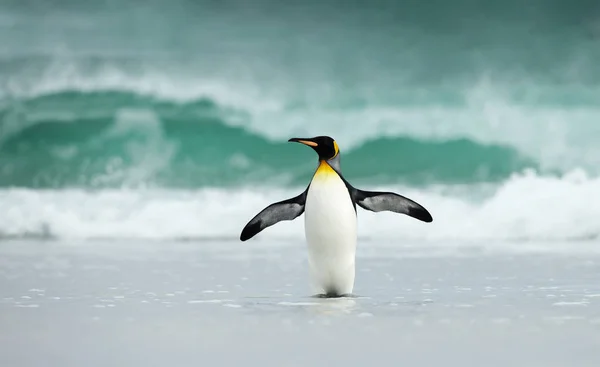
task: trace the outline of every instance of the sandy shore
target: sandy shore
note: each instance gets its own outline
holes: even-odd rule
[[[112,242],[3,241],[0,245],[0,366],[239,366],[360,366],[371,365],[398,366],[596,366],[600,364],[600,256],[594,253],[495,252],[469,251],[446,253],[416,246],[418,251],[388,247],[371,247],[360,251],[354,299],[316,299],[309,294],[303,243],[276,243],[240,244],[236,242],[201,241],[172,243]]]

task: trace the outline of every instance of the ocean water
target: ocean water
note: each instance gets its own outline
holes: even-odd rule
[[[39,365],[39,360],[14,352],[34,339],[39,358],[57,356],[56,365],[110,365],[107,355],[84,346],[68,359],[68,331],[89,330],[89,345],[106,342],[147,348],[160,343],[179,356],[157,355],[153,362],[173,360],[187,366],[193,358],[220,359],[207,345],[223,342],[215,351],[239,350],[270,365],[280,365],[261,348],[236,349],[253,338],[237,334],[242,324],[276,345],[279,328],[296,325],[292,340],[325,354],[322,343],[336,339],[335,328],[361,333],[344,340],[359,349],[383,328],[386,352],[378,357],[373,345],[352,361],[395,365],[396,357],[422,363],[469,365],[483,362],[508,340],[516,360],[496,359],[496,365],[597,365],[597,288],[600,241],[600,4],[596,1],[404,1],[185,1],[4,1],[0,3],[0,244],[2,280],[0,338],[13,347],[1,350],[0,359],[12,365]],[[435,221],[426,224],[398,214],[358,211],[359,251],[358,296],[343,322],[311,317],[315,299],[306,299],[302,218],[270,227],[248,242],[238,242],[245,223],[266,205],[299,194],[309,182],[317,163],[313,150],[286,140],[328,134],[340,144],[342,172],[354,186],[369,190],[391,190],[414,199],[430,211]],[[169,342],[159,332],[138,340],[137,328],[186,334]],[[582,347],[565,351],[562,357],[548,352],[568,343],[567,334]],[[448,347],[454,321],[465,331],[464,339]],[[440,347],[450,359],[428,357],[427,343]],[[143,363],[123,350],[114,356],[121,363]],[[187,324],[170,312],[176,309],[203,322]],[[39,324],[51,330],[67,324],[66,332],[42,334]],[[408,343],[396,351],[389,344],[396,336]],[[197,354],[192,353],[194,339],[209,343]],[[206,300],[207,292],[223,289],[223,298]],[[225,325],[217,336],[188,328],[213,329]],[[425,312],[425,324],[412,318],[414,309]],[[112,329],[123,331],[122,340],[111,339]],[[468,359],[476,341],[482,354]],[[426,296],[433,288],[443,290],[439,298]],[[139,293],[162,294],[150,299],[139,299]],[[141,324],[127,322],[141,311]],[[220,309],[245,313],[238,319]],[[532,351],[546,351],[545,358],[536,358]],[[101,309],[107,298],[118,300]],[[405,330],[400,335],[385,325]],[[497,290],[490,298],[486,286]],[[346,353],[340,343],[333,350]]]
[[[341,10],[339,2],[310,3],[242,2],[126,2],[79,3],[60,1],[49,4],[10,2],[1,5],[0,30],[0,195],[3,205],[0,224],[1,237],[81,238],[112,237],[142,238],[215,237],[235,238],[246,220],[267,203],[294,195],[306,186],[315,167],[315,155],[310,149],[285,142],[291,137],[330,134],[341,146],[343,172],[357,187],[390,189],[409,195],[430,209],[436,221],[426,226],[403,217],[382,215],[375,219],[361,213],[361,236],[432,239],[586,240],[599,238],[600,149],[600,73],[595,62],[600,56],[598,9],[596,2],[550,3],[535,1],[524,7],[518,2],[477,4],[433,2],[434,12],[417,3],[353,2]],[[273,228],[260,235],[266,237],[290,232]]]

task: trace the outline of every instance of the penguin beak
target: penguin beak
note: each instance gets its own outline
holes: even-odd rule
[[[318,146],[319,145],[315,142],[309,139],[301,138],[292,138],[287,141],[289,142],[296,142],[301,143],[308,146],[313,147],[313,148]]]

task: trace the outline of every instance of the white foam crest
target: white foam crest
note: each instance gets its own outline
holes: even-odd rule
[[[4,237],[43,236],[72,239],[115,238],[149,239],[208,238],[212,237],[237,239],[242,228],[251,218],[268,204],[297,194],[298,190],[276,189],[269,191],[252,189],[232,191],[221,189],[203,189],[198,191],[118,190],[86,191],[82,190],[40,191],[25,189],[2,189],[0,195],[3,209],[0,213],[0,231]],[[485,197],[475,199],[473,187],[460,194],[446,189],[432,188],[426,190],[397,187],[367,188],[393,190],[409,197],[424,205],[433,215],[434,223],[426,224],[406,216],[387,212],[373,213],[358,208],[359,236],[401,245],[405,241],[436,241],[449,244],[453,241],[572,240],[588,240],[600,237],[600,179],[587,177],[583,171],[576,171],[564,177],[541,177],[531,172],[513,177]],[[254,239],[255,243],[281,238],[303,239],[303,217],[294,221],[282,222],[265,230]]]
[[[515,93],[501,83],[484,79],[462,93],[466,103],[461,106],[424,105],[390,106],[378,105],[375,101],[362,109],[315,108],[295,111],[279,111],[267,110],[256,113],[249,129],[274,139],[285,139],[291,136],[311,136],[324,134],[333,136],[339,143],[342,151],[354,149],[367,141],[383,137],[407,136],[422,139],[438,141],[465,138],[483,144],[499,144],[513,147],[523,154],[537,161],[542,169],[555,169],[568,170],[580,166],[595,172],[600,165],[600,155],[595,137],[600,136],[600,105],[594,103],[568,106],[563,105],[536,103],[544,87],[532,85],[519,87],[531,95],[523,98],[532,102],[514,101],[510,94]],[[584,91],[588,100],[593,96],[600,98],[600,88],[589,88]],[[575,88],[573,94],[581,91]]]
[[[477,241],[516,240],[588,240],[600,237],[600,223],[596,220],[600,214],[600,178],[589,178],[584,170],[575,170],[562,177],[541,177],[532,172],[516,175],[500,186],[490,195],[482,200],[475,200],[473,190],[467,190],[464,194],[456,195],[409,190],[402,192],[430,209],[435,221],[427,226],[405,219],[399,220],[391,213],[361,213],[361,228],[378,237],[429,240],[473,240]]]
[[[600,86],[548,86],[525,80],[517,83],[512,80],[484,76],[469,88],[460,87],[452,92],[465,104],[449,105],[433,102],[427,105],[380,103],[377,96],[369,96],[368,90],[342,91],[366,102],[361,108],[341,107],[336,99],[341,93],[330,82],[304,83],[298,88],[294,83],[282,81],[230,80],[225,76],[183,70],[178,73],[146,65],[133,72],[107,62],[93,70],[88,70],[77,63],[57,58],[40,77],[10,79],[4,89],[6,95],[31,97],[72,90],[87,92],[111,90],[130,92],[183,103],[204,98],[210,99],[225,109],[230,108],[243,111],[242,115],[224,113],[223,119],[228,124],[243,127],[268,139],[282,141],[294,136],[330,135],[337,139],[343,152],[354,149],[370,139],[403,136],[434,140],[465,138],[484,144],[502,144],[510,146],[537,161],[545,169],[567,170],[579,166],[595,173],[600,165],[600,158],[595,137],[600,135],[600,105],[594,102],[600,98]],[[543,103],[547,98],[581,100],[579,104]],[[302,108],[287,108],[298,103]],[[414,94],[426,93],[415,89]],[[565,95],[559,98],[553,94]]]
[[[141,95],[145,95],[164,100],[182,103],[204,99],[209,99],[225,108],[233,108],[248,111],[257,111],[279,109],[278,101],[269,98],[261,92],[260,87],[246,83],[235,83],[234,87],[231,81],[215,76],[209,76],[204,73],[191,76],[183,72],[179,74],[161,71],[155,67],[146,66],[132,72],[109,62],[93,69],[87,68],[74,61],[57,57],[50,65],[46,67],[40,76],[34,73],[30,76],[20,75],[10,78],[8,83],[0,90],[0,98],[30,98],[68,91],[90,92],[105,91],[114,91],[129,92]]]

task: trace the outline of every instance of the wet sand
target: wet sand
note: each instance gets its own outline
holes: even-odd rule
[[[240,366],[366,366],[598,366],[600,362],[600,256],[594,252],[494,251],[472,250],[440,251],[444,246],[429,248],[422,243],[409,247],[360,245],[354,298],[322,299],[310,295],[303,243],[212,241],[168,242],[92,241],[0,241],[0,366]]]

